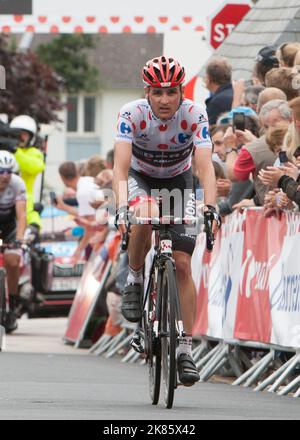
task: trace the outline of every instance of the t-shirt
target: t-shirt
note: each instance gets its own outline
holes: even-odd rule
[[[194,148],[205,148],[212,149],[206,110],[201,106],[185,98],[177,111],[171,119],[167,121],[163,121],[157,118],[152,111],[151,107],[146,99],[140,99],[124,105],[119,114],[118,118],[116,142],[126,142],[132,144],[132,155],[131,166],[134,170],[155,178],[168,178],[181,174],[186,171],[191,167],[191,161],[192,153]]]
[[[76,197],[78,202],[78,216],[91,216],[95,215],[95,209],[90,206],[90,203],[94,201],[99,195],[99,187],[95,183],[93,177],[85,176],[79,178],[77,185]]]
[[[0,191],[0,223],[3,224],[8,223],[14,221],[16,217],[15,206],[17,201],[26,201],[26,189],[25,184],[22,178],[12,173],[10,181],[8,185],[4,190],[5,191]]]

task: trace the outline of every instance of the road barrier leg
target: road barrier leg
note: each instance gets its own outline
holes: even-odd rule
[[[257,368],[252,376],[250,376],[244,385],[244,387],[250,387],[259,377],[262,373],[264,371],[265,371],[268,366],[274,361],[275,355],[275,351],[273,350],[271,350],[269,354],[265,356],[264,357],[258,368]]]
[[[129,361],[129,363],[135,363],[140,357],[140,353],[136,352],[134,354]]]
[[[300,354],[297,354],[292,358],[290,363],[281,375],[276,381],[270,388],[268,391],[271,392],[275,392],[278,388],[285,380],[295,367],[300,361]]]
[[[106,344],[102,346],[98,349],[94,351],[94,354],[99,356],[108,350],[111,349],[122,340],[122,338],[126,336],[127,332],[126,329],[123,329],[120,333],[108,341],[107,342]]]
[[[240,385],[246,380],[249,378],[252,383],[252,377],[250,376],[257,376],[256,371],[259,370],[259,373],[260,371],[265,369],[268,364],[273,360],[274,354],[274,350],[271,350],[270,352],[259,361],[255,364],[241,376],[235,381],[232,384],[233,386]]]
[[[131,348],[126,355],[122,358],[121,362],[124,363],[125,363],[129,362],[132,357],[136,354],[136,351],[132,348]]]
[[[132,338],[132,333],[131,333],[122,341],[116,346],[107,353],[106,353],[105,357],[107,358],[111,358],[112,357],[121,349],[127,345],[129,345],[130,342]]]
[[[107,344],[108,341],[112,339],[112,336],[108,335],[102,335],[99,340],[95,342],[93,346],[89,349],[89,352],[92,353],[96,350],[100,348],[106,344]]]
[[[229,352],[228,355],[228,361],[233,371],[236,376],[236,377],[240,377],[243,373],[240,363],[233,354]]]
[[[288,361],[280,367],[273,373],[257,386],[254,390],[255,391],[263,391],[266,387],[270,385],[285,371],[287,367],[292,361],[292,359],[291,359]]]
[[[296,378],[281,390],[277,393],[279,396],[283,396],[288,394],[288,393],[292,391],[297,387],[299,386],[300,382],[300,376],[297,376]]]
[[[298,398],[300,397],[300,386],[299,388],[296,393],[295,393],[293,397]]]
[[[199,361],[196,364],[198,370],[215,355],[216,352],[220,350],[220,344],[218,344],[211,350]]]
[[[193,358],[195,363],[202,357],[204,353],[208,351],[208,342],[204,340],[192,351]]]
[[[220,348],[215,354],[211,360],[209,361],[207,365],[203,367],[203,369],[199,372],[201,381],[205,381],[209,379],[209,377],[211,377],[219,363],[223,360],[224,356],[226,359],[229,351],[229,346],[227,345],[224,346],[223,343]]]

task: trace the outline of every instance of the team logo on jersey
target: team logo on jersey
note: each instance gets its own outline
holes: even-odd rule
[[[130,120],[131,112],[127,111],[123,113],[122,116],[122,117],[129,118]]]
[[[124,122],[123,121],[120,125],[120,130],[122,134],[130,134],[132,131],[131,127],[127,124]]]
[[[206,140],[209,140],[210,138],[209,130],[207,126],[205,126],[202,130],[202,138]]]
[[[204,114],[200,114],[199,116],[198,123],[207,122],[207,118]]]

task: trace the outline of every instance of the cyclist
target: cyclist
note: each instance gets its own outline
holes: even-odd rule
[[[37,133],[37,125],[34,119],[27,115],[20,115],[12,119],[9,127],[20,130],[20,141],[17,150],[15,154],[16,160],[19,166],[20,174],[26,185],[27,201],[27,222],[30,229],[30,233],[35,236],[35,240],[38,241],[39,233],[41,226],[40,214],[34,209],[35,202],[34,187],[36,177],[45,170],[45,165],[43,153],[36,147],[34,145]]]
[[[4,256],[4,263],[7,273],[7,278],[9,297],[9,312],[6,318],[5,327],[7,332],[11,332],[17,328],[17,315],[16,310],[20,302],[18,287],[19,277],[19,270],[21,254],[21,250],[18,246],[19,242],[23,240],[26,227],[26,191],[25,184],[21,177],[12,173],[16,167],[16,162],[14,156],[10,153],[6,151],[0,151],[0,236],[4,243],[11,243],[16,245],[16,248],[6,249]]]
[[[126,231],[127,214],[130,204],[138,216],[147,217],[155,217],[159,215],[156,200],[153,196],[163,189],[170,191],[174,189],[180,190],[182,203],[180,203],[183,216],[191,211],[195,214],[195,197],[192,190],[193,184],[191,165],[191,159],[194,148],[195,163],[204,189],[206,209],[205,215],[214,216],[214,232],[220,219],[215,209],[216,185],[214,170],[211,159],[212,149],[206,111],[199,105],[184,98],[183,84],[185,76],[185,69],[174,59],[161,56],[147,62],[142,71],[145,88],[145,99],[140,99],[126,104],[121,110],[118,117],[118,130],[115,145],[113,189],[117,200],[116,224],[122,233]],[[188,235],[183,224],[171,227],[174,253],[183,320],[186,336],[180,339],[177,355],[177,362],[180,382],[185,385],[191,385],[199,380],[199,374],[192,358],[192,330],[196,307],[196,293],[191,274],[191,258],[195,244],[195,236]],[[128,250],[129,258],[129,273],[122,297],[122,313],[127,320],[138,323],[142,314],[141,306],[143,290],[143,265],[151,244],[151,225],[132,225]],[[174,201],[173,211],[179,207]]]

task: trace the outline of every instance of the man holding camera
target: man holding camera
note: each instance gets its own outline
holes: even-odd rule
[[[15,155],[16,160],[19,166],[20,174],[26,185],[27,201],[27,222],[30,229],[30,233],[38,240],[41,223],[40,214],[35,210],[34,203],[35,205],[34,189],[35,179],[45,168],[44,156],[40,149],[34,146],[37,132],[37,124],[32,117],[25,115],[19,115],[12,120],[9,127],[16,130],[19,130],[19,143]]]

